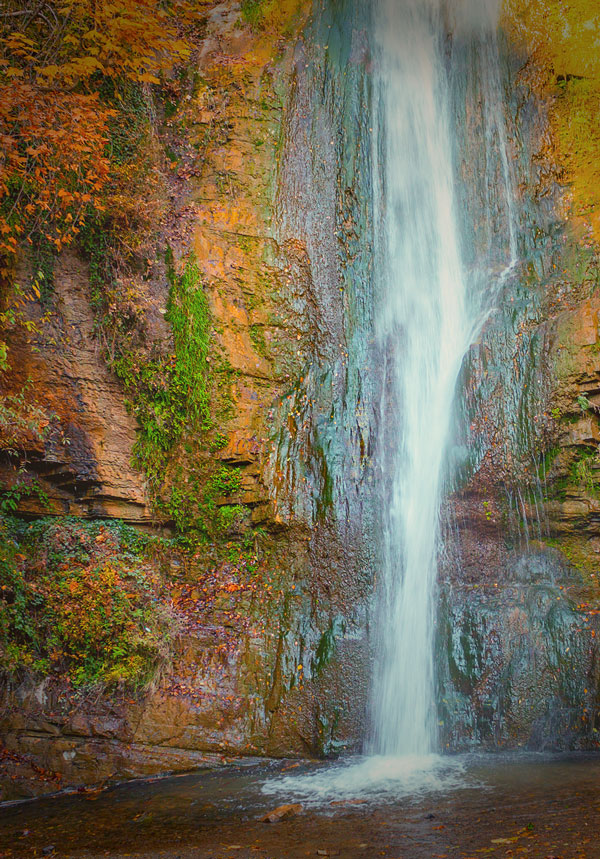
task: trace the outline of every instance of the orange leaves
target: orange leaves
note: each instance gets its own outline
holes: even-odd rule
[[[118,113],[107,105],[103,89],[106,79],[127,80],[144,85],[159,83],[162,75],[191,53],[187,42],[179,37],[182,17],[194,5],[177,0],[163,6],[152,0],[50,0],[27,9],[20,0],[6,0],[0,24],[0,258],[13,259],[20,242],[40,234],[59,251],[73,240],[90,208],[105,211],[108,193],[123,186],[119,172],[123,165],[108,149],[110,124]]]
[[[87,205],[101,192],[108,178],[110,165],[104,153],[107,140],[109,112],[101,106],[96,96],[43,92],[28,84],[0,84],[0,135],[4,144],[3,158],[0,162],[0,203],[2,215],[0,222],[0,254],[13,254],[18,239],[39,230],[59,249],[70,242],[77,232]]]

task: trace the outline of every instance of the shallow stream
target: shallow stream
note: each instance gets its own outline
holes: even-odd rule
[[[467,859],[526,856],[537,859],[596,859],[600,856],[600,755],[547,755],[449,757],[427,769],[420,785],[413,770],[410,793],[405,792],[406,774],[399,773],[395,791],[383,772],[382,790],[357,788],[354,797],[347,787],[339,791],[340,772],[354,773],[362,764],[334,764],[253,762],[248,765],[119,785],[104,791],[57,796],[0,808],[0,856],[120,857],[124,856],[271,859],[312,856],[383,857],[390,859]],[[300,813],[270,825],[261,821],[265,813],[284,803],[302,803]],[[313,795],[307,792],[307,777],[315,778]],[[318,785],[330,784],[330,792],[319,790]]]

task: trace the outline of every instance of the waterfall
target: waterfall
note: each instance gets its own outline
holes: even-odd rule
[[[456,0],[448,6],[440,0],[379,0],[376,10],[376,63],[374,133],[377,337],[382,358],[383,388],[380,412],[380,454],[383,492],[383,561],[377,618],[377,656],[372,698],[372,732],[368,750],[384,756],[429,755],[436,748],[436,718],[433,657],[434,615],[440,505],[456,385],[464,356],[493,304],[493,298],[516,260],[516,230],[495,32],[495,2]],[[499,182],[504,188],[504,217],[508,226],[507,259],[496,269],[493,258],[498,248],[487,204],[484,247],[475,252],[476,264],[468,269],[464,261],[464,218],[457,193],[450,65],[445,38],[448,25],[474,47],[480,71],[485,150],[496,150],[486,161],[496,165]],[[485,184],[496,181],[488,174]]]
[[[305,775],[283,777],[264,786],[265,792],[293,795],[311,804],[335,797],[407,795],[460,783],[460,762],[437,757],[437,723],[434,654],[437,560],[440,547],[439,511],[450,473],[448,452],[457,418],[458,383],[464,359],[496,305],[519,257],[515,186],[505,119],[500,58],[496,34],[498,0],[373,0],[374,33],[368,68],[372,75],[371,114],[360,118],[370,124],[373,206],[373,308],[376,366],[363,369],[379,380],[379,399],[371,391],[379,494],[377,510],[382,540],[381,562],[374,619],[374,666],[366,756]],[[365,270],[361,268],[360,289],[365,290]],[[363,338],[371,325],[355,328]],[[368,245],[369,234],[361,234],[361,246]],[[359,289],[348,280],[348,292]]]

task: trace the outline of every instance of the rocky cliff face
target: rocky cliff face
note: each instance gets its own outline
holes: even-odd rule
[[[29,495],[21,501],[20,512],[31,516],[51,512],[56,515],[100,517],[108,516],[142,524],[150,524],[151,516],[142,475],[132,467],[132,452],[136,437],[136,420],[126,409],[121,385],[105,364],[94,332],[95,316],[90,300],[89,277],[85,262],[72,255],[65,255],[58,262],[55,272],[55,287],[51,309],[34,340],[18,334],[11,341],[12,372],[5,381],[4,392],[9,394],[28,389],[50,414],[51,428],[44,442],[35,440],[22,454],[22,460],[15,467],[14,458],[6,459],[0,467],[0,478],[4,487],[15,487],[23,478],[18,469],[25,461],[28,474],[36,477],[49,499],[42,505],[37,495]],[[44,315],[44,308],[37,306],[31,309],[31,316],[39,321]]]
[[[19,515],[122,519],[134,525],[204,535],[187,538],[193,548],[161,550],[159,602],[171,615],[175,637],[169,662],[144,694],[83,693],[58,676],[7,679],[2,727],[6,762],[14,771],[5,796],[189,767],[235,755],[312,755],[359,747],[369,671],[365,615],[373,572],[373,546],[366,538],[370,525],[370,458],[368,342],[369,249],[361,237],[368,228],[368,53],[364,21],[355,10],[317,9],[302,37],[307,10],[297,3],[281,4],[262,28],[243,20],[237,2],[222,2],[209,9],[193,78],[198,81],[183,97],[161,133],[173,156],[165,237],[173,249],[178,273],[192,250],[211,319],[206,378],[211,400],[210,428],[199,439],[190,429],[170,452],[158,497],[136,454],[145,438],[143,407],[127,374],[111,368],[111,344],[99,318],[84,258],[61,257],[54,271],[55,290],[35,344],[14,341],[15,368],[7,383],[16,391],[29,378],[53,430],[3,466],[4,485],[35,487],[20,494]],[[168,321],[173,281],[160,260],[137,286],[138,342],[132,365],[139,372],[161,352],[174,350]],[[50,774],[44,783],[30,778],[32,762]],[[29,313],[39,319],[44,311],[36,306]]]
[[[529,85],[536,74],[535,64],[505,44],[505,76],[511,156],[514,165],[519,234],[519,266],[502,291],[495,310],[464,365],[461,427],[456,448],[454,486],[445,510],[445,550],[441,565],[438,641],[440,736],[447,747],[597,748],[600,711],[597,636],[598,601],[596,528],[597,420],[595,406],[598,341],[597,250],[591,238],[591,226],[569,216],[569,190],[562,183],[547,115],[557,92],[550,83],[543,96]]]
[[[15,337],[13,370],[6,390],[19,391],[27,381],[47,412],[50,428],[43,440],[31,440],[19,460],[5,459],[0,476],[6,488],[36,480],[41,492],[17,492],[21,517],[70,516],[126,522],[188,537],[186,548],[163,547],[150,564],[160,577],[156,599],[170,615],[175,641],[161,671],[141,695],[121,687],[86,695],[57,674],[22,673],[6,680],[1,730],[10,777],[4,797],[215,763],[232,756],[329,754],[361,746],[368,689],[370,603],[377,564],[376,362],[372,334],[368,11],[354,3],[316,4],[309,18],[305,4],[281,3],[264,29],[251,26],[234,0],[209,6],[194,69],[162,128],[161,146],[169,149],[168,204],[161,240],[172,247],[177,278],[193,250],[210,316],[210,343],[205,360],[212,422],[200,432],[184,428],[164,461],[161,492],[140,465],[139,442],[145,438],[144,401],[110,359],[111,342],[99,321],[87,258],[66,254],[57,261],[50,305],[30,307],[31,318],[43,319],[34,343]],[[446,747],[595,747],[600,704],[597,650],[598,467],[600,380],[596,251],[583,225],[564,216],[565,195],[550,144],[546,103],[528,87],[521,60],[505,45],[508,122],[518,201],[521,262],[466,363],[449,495],[444,511],[445,549],[441,560],[438,641],[440,736]],[[137,285],[138,342],[132,365],[137,372],[178,348],[169,318],[174,282],[161,258]],[[477,189],[477,157],[459,164],[464,181]],[[476,112],[457,118],[474,146],[478,121]]]

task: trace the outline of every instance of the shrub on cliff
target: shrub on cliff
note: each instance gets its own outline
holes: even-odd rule
[[[189,54],[189,47],[178,35],[178,16],[188,11],[190,4],[179,2],[164,5],[145,0],[75,0],[22,3],[9,0],[0,16],[0,132],[4,153],[0,189],[0,254],[14,255],[20,242],[40,233],[59,250],[75,237],[90,208],[100,210],[111,204],[105,193],[117,160],[110,146],[110,126],[120,112],[114,100],[107,99],[105,81],[127,80],[139,85],[159,82],[159,76]]]
[[[25,2],[7,0],[0,11],[0,260],[0,329],[7,325],[17,258],[29,249],[36,292],[48,286],[51,257],[73,242],[91,220],[118,238],[118,255],[127,257],[139,244],[143,226],[155,223],[160,214],[160,159],[156,151],[152,126],[155,109],[151,86],[161,83],[192,50],[184,35],[205,7],[200,1],[176,0],[165,4],[144,0],[52,0]],[[6,339],[0,330],[0,371],[7,366]]]
[[[110,526],[84,523],[76,520],[41,520],[30,525],[9,520],[0,524],[0,666],[7,671],[25,669],[62,675],[75,685],[126,683],[139,686],[148,682],[168,656],[174,620],[161,597],[161,584],[141,553],[145,541],[114,523]]]

